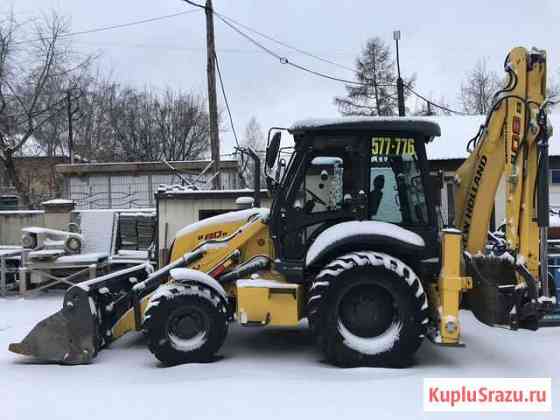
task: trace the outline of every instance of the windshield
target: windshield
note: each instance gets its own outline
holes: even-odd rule
[[[428,213],[419,162],[416,152],[414,138],[409,138],[383,136],[385,137],[372,137],[371,142],[369,209],[370,220],[374,220],[407,225],[423,225],[428,223]]]

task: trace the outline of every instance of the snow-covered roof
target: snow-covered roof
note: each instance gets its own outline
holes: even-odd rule
[[[421,117],[377,117],[355,116],[353,117],[345,117],[321,119],[307,119],[295,122],[289,129],[290,132],[299,131],[313,131],[339,129],[342,130],[359,130],[394,131],[416,133],[431,137],[440,135],[440,127],[429,118]]]
[[[432,142],[427,144],[427,154],[430,160],[465,159],[468,155],[466,148],[467,142],[477,134],[480,125],[484,123],[486,117],[481,115],[466,116],[454,115],[452,116],[408,117],[347,117],[324,119],[307,119],[294,123],[290,129],[295,131],[304,129],[327,128],[344,123],[355,124],[367,123],[373,121],[403,121],[410,124],[427,123],[433,125],[437,124],[441,129],[441,136],[435,138]],[[555,138],[554,133],[550,140],[549,155],[554,156],[560,156],[560,133]],[[560,112],[555,112],[549,114],[550,121],[553,127],[560,131]]]
[[[485,120],[485,116],[478,115],[476,116],[431,116],[430,119],[438,123],[441,128],[441,137],[437,138],[432,142],[426,145],[428,159],[433,160],[464,159],[469,155],[466,149],[467,142],[476,135],[480,126]],[[560,156],[560,134],[553,133],[550,142],[549,154],[552,156]],[[560,113],[550,113],[549,117],[551,125],[560,133]]]
[[[58,199],[53,199],[46,201],[45,201],[40,204],[47,205],[64,205],[75,204],[75,202],[73,200],[57,198]]]

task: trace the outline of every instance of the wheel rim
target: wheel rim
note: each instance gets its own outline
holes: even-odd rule
[[[190,306],[179,308],[172,312],[168,319],[167,326],[167,334],[172,344],[176,349],[184,351],[191,351],[196,349],[206,342],[206,338],[210,327],[210,321],[206,313],[195,307]]]
[[[369,338],[377,337],[389,329],[394,323],[398,313],[393,296],[385,289],[377,285],[368,284],[363,286],[363,284],[352,288],[346,292],[340,301],[338,309],[338,315],[339,321],[347,331],[358,337]]]

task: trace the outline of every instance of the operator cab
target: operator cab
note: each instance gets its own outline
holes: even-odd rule
[[[438,124],[425,119],[362,117],[360,118],[304,121],[294,124],[289,130],[295,140],[294,151],[284,171],[276,170],[275,175],[271,175],[274,168],[283,167],[277,162],[280,137],[278,132],[272,139],[267,150],[267,169],[268,185],[274,196],[270,219],[271,231],[277,253],[277,268],[295,281],[303,275],[306,252],[319,234],[331,226],[345,221],[360,220],[374,220],[398,225],[422,236],[426,244],[425,254],[420,258],[426,258],[438,255],[438,227],[424,144],[441,134]]]

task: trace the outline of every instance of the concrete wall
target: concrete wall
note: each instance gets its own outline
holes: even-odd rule
[[[133,208],[154,206],[154,195],[161,184],[170,185],[181,183],[181,179],[175,174],[162,162],[114,162],[110,163],[96,163],[65,165],[57,165],[56,171],[64,176],[65,194],[66,198],[74,200],[77,208],[83,209]],[[206,188],[212,175],[212,171],[207,171],[201,175],[210,162],[204,161],[170,162],[185,178],[196,184],[201,188]],[[240,187],[239,170],[239,163],[235,160],[221,160],[221,167],[222,189],[236,189]]]
[[[0,245],[20,245],[21,235],[21,228],[32,226],[45,227],[45,212],[41,210],[36,210],[34,211],[0,211]]]

